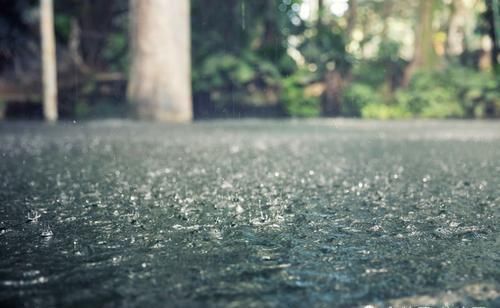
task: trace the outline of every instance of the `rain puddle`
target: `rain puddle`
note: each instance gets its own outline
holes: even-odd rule
[[[254,121],[197,123],[190,126],[168,126],[127,122],[99,122],[76,125],[47,126],[33,123],[9,123],[0,125],[0,306],[163,306],[167,303],[172,306],[398,306],[425,305],[500,306],[500,246],[499,242],[500,164],[500,126],[498,122],[382,122],[334,121],[293,122]]]

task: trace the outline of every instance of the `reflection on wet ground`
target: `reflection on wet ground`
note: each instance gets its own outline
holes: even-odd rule
[[[498,227],[500,195],[500,122],[364,122],[340,120],[311,122],[280,121],[207,122],[184,127],[114,121],[53,126],[31,123],[6,123],[0,125],[0,306],[7,306],[146,306],[267,306],[438,305],[442,304],[500,306],[500,231]]]

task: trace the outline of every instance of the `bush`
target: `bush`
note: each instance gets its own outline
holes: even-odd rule
[[[353,68],[352,74],[356,81],[378,89],[384,86],[388,86],[393,89],[401,85],[401,77],[404,73],[405,68],[409,63],[400,57],[400,43],[393,41],[381,41],[377,55],[372,59],[366,59],[356,62]]]
[[[383,96],[379,90],[385,82],[382,75],[372,73],[380,71],[379,64],[375,61],[367,65],[358,66],[354,73],[364,75],[356,78],[357,82],[348,87],[345,92],[343,97],[342,116],[361,116],[369,118],[386,119],[401,117],[445,118],[471,118],[496,117],[500,116],[500,77],[495,77],[487,73],[464,67],[452,66],[445,70],[439,71],[420,71],[414,75],[408,87],[400,89],[390,96]],[[391,54],[391,49],[386,53]]]
[[[423,84],[412,85],[407,89],[398,91],[395,96],[396,104],[416,117],[433,118],[449,118],[464,117],[464,111],[452,88],[438,85],[425,86],[428,84],[421,83]]]
[[[311,75],[308,71],[299,70],[294,74],[284,79],[281,95],[281,99],[286,111],[290,116],[297,117],[315,117],[320,115],[321,108],[320,101],[321,103],[320,95],[313,95],[309,93],[306,90],[307,85],[311,83]]]
[[[192,71],[193,89],[195,93],[207,93],[214,104],[220,107],[233,103],[256,106],[261,105],[272,105],[278,103],[278,94],[281,83],[282,77],[276,66],[272,63],[259,58],[255,54],[247,53],[240,56],[229,54],[215,54],[206,58],[200,66]]]
[[[484,117],[492,117],[500,115],[500,76],[495,78],[491,75],[484,72],[480,72],[470,69],[462,67],[457,68],[451,68],[446,71],[447,78],[445,80],[453,86],[457,94],[459,100],[464,109],[466,116],[479,118]]]
[[[408,111],[415,116],[429,118],[447,118],[482,117],[495,116],[498,112],[498,108],[500,100],[500,82],[491,76],[485,73],[462,67],[454,67],[443,71],[429,72],[418,72],[411,81],[409,87],[398,91],[395,96],[396,103]]]
[[[389,105],[378,103],[370,103],[363,107],[361,111],[363,118],[384,120],[389,119],[394,119],[409,118],[412,116],[410,112],[404,108],[398,105]]]
[[[341,110],[341,115],[348,117],[358,117],[362,115],[362,109],[366,106],[371,103],[381,103],[382,100],[379,95],[374,89],[374,88],[368,85],[359,83],[353,83],[345,90],[343,94],[343,98]]]

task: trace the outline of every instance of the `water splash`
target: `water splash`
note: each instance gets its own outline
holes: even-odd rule
[[[48,223],[44,223],[46,224],[43,224],[42,229],[40,235],[42,237],[47,238],[51,238],[54,234],[52,230],[52,229]]]
[[[27,215],[27,222],[36,223],[38,222],[38,220],[41,216],[41,214],[36,210],[30,210]]]

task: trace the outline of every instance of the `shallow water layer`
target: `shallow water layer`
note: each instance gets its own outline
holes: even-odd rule
[[[115,121],[50,126],[36,123],[3,123],[0,127],[0,306],[26,306],[30,307],[75,306],[261,306],[458,305],[500,306],[500,239],[499,220],[500,186],[500,122],[364,122],[340,120],[307,122],[283,121],[210,122],[176,126]]]

